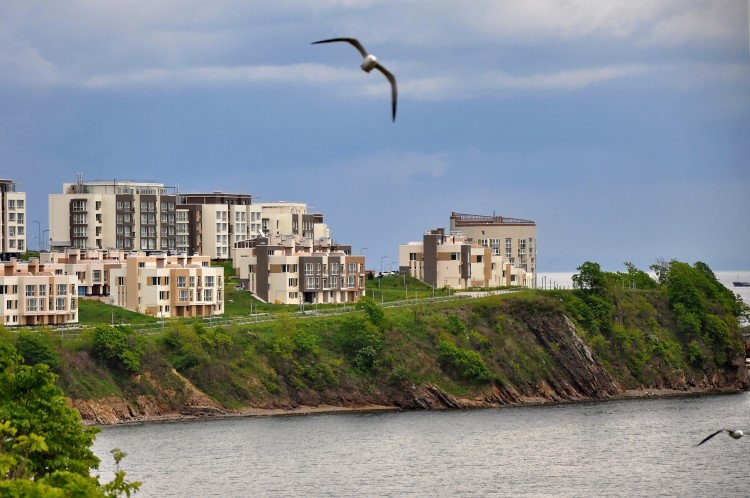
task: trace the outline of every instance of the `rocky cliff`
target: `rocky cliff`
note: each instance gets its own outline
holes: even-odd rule
[[[383,337],[386,344],[379,353],[386,358],[365,374],[344,368],[341,358],[335,359],[337,377],[324,382],[315,376],[315,382],[292,376],[281,362],[258,352],[265,343],[268,351],[277,351],[280,345],[253,339],[253,349],[245,345],[244,358],[251,356],[265,369],[262,376],[243,369],[240,378],[232,377],[230,363],[241,364],[240,360],[224,360],[219,367],[211,364],[192,368],[181,375],[161,356],[149,363],[160,367],[129,378],[120,393],[91,400],[73,396],[71,400],[86,423],[109,424],[189,418],[289,414],[314,411],[391,409],[426,410],[457,409],[613,399],[634,396],[738,391],[749,389],[748,376],[741,351],[723,368],[698,369],[667,367],[660,361],[652,360],[652,383],[639,381],[623,368],[605,364],[583,339],[576,323],[556,305],[528,306],[518,301],[502,301],[488,306],[434,311],[429,320],[422,316],[414,327],[421,329],[423,342],[399,362],[392,358],[405,346],[395,343],[408,333],[395,326]],[[450,376],[434,345],[440,338],[451,337],[441,326],[449,316],[460,318],[462,325],[455,334],[456,344],[474,345],[493,373],[492,380],[480,382]],[[326,361],[321,353],[311,359],[296,353],[287,363],[309,369]],[[229,391],[244,393],[241,402],[218,402]],[[406,369],[411,375],[396,375],[393,371]],[[319,327],[323,331],[332,328],[329,324]]]

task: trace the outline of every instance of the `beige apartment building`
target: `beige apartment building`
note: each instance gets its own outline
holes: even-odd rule
[[[208,194],[195,193],[187,194],[178,195],[178,222],[177,229],[178,237],[177,244],[178,250],[182,250],[191,254],[200,254],[215,259],[227,260],[232,258],[233,243],[245,240],[249,237],[249,217],[251,198],[250,194],[231,194],[220,192],[215,192]]]
[[[208,194],[196,193],[178,195],[177,218],[177,251],[206,255],[213,259],[234,259],[234,244],[247,240],[274,235],[292,235],[310,238],[325,238],[330,236],[328,228],[323,221],[323,214],[307,214],[308,207],[305,203],[287,202],[269,202],[252,204],[250,194],[234,194],[218,192]]]
[[[537,263],[536,254],[537,249],[536,240],[536,222],[527,220],[493,215],[489,216],[468,214],[453,212],[450,217],[450,233],[462,233],[468,241],[478,243],[481,247],[490,248],[493,256],[502,256],[504,263],[509,263],[513,268],[517,268],[532,276],[532,281],[535,281]]]
[[[123,267],[110,269],[111,291],[110,295],[112,304],[137,312],[157,317],[206,317],[224,314],[223,267],[212,267],[209,256],[172,255],[160,254],[148,255],[142,252],[135,254],[128,254]]]
[[[361,255],[351,255],[351,247],[333,243],[329,238],[315,239],[289,235],[274,235],[252,239],[238,244],[233,262],[243,287],[265,302],[281,304],[321,303],[347,303],[356,301],[365,293],[365,257]]]
[[[27,251],[26,224],[26,196],[24,192],[17,192],[15,183],[8,179],[0,179],[0,260],[6,261]]]
[[[129,253],[113,249],[105,250],[91,249],[87,250],[75,248],[68,248],[62,251],[40,253],[40,262],[45,265],[53,264],[58,268],[62,268],[65,275],[74,275],[77,280],[78,297],[106,297],[110,295],[111,280],[110,273],[112,269],[122,268]]]
[[[65,275],[63,270],[59,265],[51,264],[41,265],[36,257],[25,263],[14,258],[7,262],[2,263],[0,267],[0,324],[12,326],[62,325],[78,322],[78,305],[76,276],[72,275]]]
[[[63,184],[63,193],[48,195],[50,250],[60,250],[70,247],[82,249],[107,249],[155,251],[176,251],[176,187],[165,187],[162,183],[123,181],[84,181],[80,174],[77,182]]]
[[[469,240],[463,233],[446,233],[442,227],[425,233],[421,242],[412,242],[399,246],[399,263],[400,271],[429,285],[439,288],[465,289],[475,287],[531,286],[533,281],[531,274],[519,268],[513,266],[500,255],[493,255],[491,248],[482,246]]]

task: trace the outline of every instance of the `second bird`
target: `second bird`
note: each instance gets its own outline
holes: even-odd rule
[[[338,42],[346,42],[351,44],[361,53],[363,60],[361,67],[365,72],[369,73],[374,69],[378,69],[389,80],[391,87],[392,109],[392,118],[395,123],[397,103],[397,83],[394,75],[380,64],[375,56],[368,53],[359,41],[354,38],[334,38],[312,42],[312,44],[316,44]]]

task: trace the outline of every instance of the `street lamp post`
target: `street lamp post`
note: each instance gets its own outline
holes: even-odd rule
[[[44,236],[44,242],[42,247],[43,248],[41,249],[46,251],[47,247],[48,236],[46,235],[49,233],[49,229],[47,229],[42,232]]]
[[[41,225],[39,221],[34,220],[34,223],[36,223],[38,228],[38,235],[37,252],[41,251],[40,250],[39,245],[40,247],[41,241]]]
[[[380,273],[378,277],[378,288],[380,288],[380,282],[382,278],[383,264],[383,260],[389,256],[382,256],[380,259]]]

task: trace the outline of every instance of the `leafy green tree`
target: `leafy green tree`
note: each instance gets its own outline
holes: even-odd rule
[[[587,261],[576,269],[580,272],[573,275],[572,279],[574,287],[579,289],[588,290],[598,293],[604,291],[606,287],[606,279],[605,274],[601,269],[600,265],[597,263]]]
[[[632,262],[625,262],[624,264],[627,270],[627,273],[618,272],[618,274],[625,287],[635,286],[636,289],[644,290],[649,289],[655,289],[659,284],[647,273],[638,269]]]
[[[115,480],[102,487],[97,478],[89,475],[90,470],[98,468],[99,460],[90,449],[98,429],[83,426],[78,412],[68,406],[63,393],[55,386],[56,376],[43,364],[29,366],[20,364],[20,357],[14,348],[7,344],[0,344],[0,496],[113,496],[129,496],[138,489],[140,483],[127,483],[124,479],[124,473],[117,475]],[[115,459],[120,458],[125,455],[119,452]]]
[[[135,334],[132,330],[124,326],[118,325],[113,327],[107,326],[100,326],[95,329],[93,337],[94,356],[104,363],[116,368],[123,368],[132,372],[136,372],[140,371],[141,365],[140,363],[144,353],[143,339]]]
[[[15,344],[16,350],[22,356],[24,364],[31,365],[42,363],[47,365],[52,369],[58,369],[61,363],[59,355],[55,349],[51,338],[48,333],[40,332],[31,332],[24,330],[19,333]]]
[[[383,326],[385,319],[385,313],[381,307],[377,305],[373,299],[367,296],[363,296],[357,301],[356,308],[363,310],[371,323],[379,328]]]

